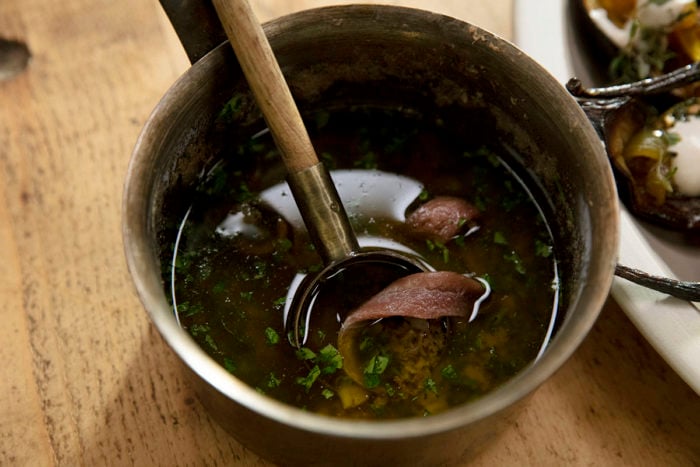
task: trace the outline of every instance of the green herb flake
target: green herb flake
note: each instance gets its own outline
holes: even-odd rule
[[[324,398],[327,399],[331,399],[335,394],[333,391],[327,388],[324,388],[321,393]]]
[[[374,338],[370,336],[365,336],[360,343],[359,348],[360,351],[364,352],[370,350],[376,345],[375,342]]]
[[[258,142],[254,140],[251,140],[248,145],[248,149],[252,152],[256,153],[260,153],[266,150],[267,149],[267,145],[266,144],[262,142]]]
[[[629,33],[629,37],[632,38],[637,34],[641,26],[639,21],[636,17],[632,22]]]
[[[458,377],[458,375],[456,371],[452,365],[450,364],[443,368],[442,367],[441,373],[442,377],[448,380],[455,381]]]
[[[286,302],[287,297],[285,296],[281,297],[279,297],[279,298],[273,301],[273,305],[276,309],[277,308],[284,306]]]
[[[240,203],[245,203],[253,200],[256,196],[249,188],[245,182],[242,182],[237,189],[233,194],[236,201]]]
[[[281,255],[290,251],[293,245],[291,240],[287,238],[281,238],[276,240],[275,245],[275,254]]]
[[[316,354],[310,349],[306,347],[302,347],[295,352],[296,357],[300,360],[312,360],[316,358]]]
[[[431,378],[427,378],[424,383],[424,387],[427,392],[431,392],[437,395],[438,391],[438,390],[436,382]]]
[[[320,375],[321,371],[318,365],[315,365],[309,372],[305,377],[297,377],[295,381],[298,384],[304,387],[307,393],[310,390],[314,383]]]
[[[343,358],[339,351],[332,345],[329,344],[320,350],[316,362],[321,365],[323,374],[332,374],[343,367]]]
[[[389,357],[381,355],[375,355],[370,360],[364,370],[364,379],[365,387],[370,389],[378,386],[381,381],[381,376],[386,369],[389,363]]]
[[[270,388],[274,388],[279,387],[282,381],[280,378],[276,377],[276,375],[275,374],[271,372],[268,376],[267,381],[267,387]]]
[[[251,291],[242,291],[240,292],[240,296],[243,300],[247,301],[251,301],[253,297],[253,292]]]
[[[431,239],[426,239],[426,245],[429,251],[434,251],[440,253],[444,262],[447,263],[449,262],[450,253],[448,248],[442,242],[430,240]]]
[[[232,122],[241,110],[243,106],[244,99],[241,94],[236,94],[227,102],[219,113],[218,118],[223,120],[227,122]]]
[[[450,252],[448,248],[443,244],[442,243],[438,243],[440,251],[441,251],[442,257],[444,263],[448,263],[449,262]]]
[[[188,302],[177,303],[177,312],[180,317],[191,317],[200,313],[204,310],[201,304],[196,304],[192,305]]]
[[[508,254],[504,255],[504,259],[510,262],[514,265],[515,269],[519,274],[524,275],[526,272],[525,266],[524,266],[520,257],[515,251],[512,251]]]
[[[278,333],[272,328],[271,327],[267,327],[264,332],[265,332],[266,343],[270,346],[278,344],[280,341],[280,337]]]
[[[493,241],[495,244],[502,245],[508,245],[508,242],[505,236],[502,232],[498,231],[495,231],[493,237]]]
[[[486,157],[490,164],[494,167],[499,167],[501,163],[500,158],[494,154],[490,152],[489,152]]]
[[[377,387],[380,383],[380,375],[376,374],[369,374],[365,373],[364,376],[364,386],[369,389],[371,389]]]
[[[227,357],[225,357],[223,361],[224,368],[231,374],[235,374],[237,368],[235,362],[231,359]]]
[[[682,140],[681,135],[675,132],[663,132],[663,136],[662,136],[667,146],[671,146],[679,143]]]
[[[182,252],[176,256],[174,264],[175,270],[178,275],[185,275],[187,274],[193,260],[194,253]]]
[[[544,258],[548,258],[552,255],[553,250],[552,246],[546,243],[536,239],[535,244],[535,255]]]
[[[210,331],[210,327],[208,325],[198,324],[194,324],[188,328],[191,334],[195,337],[208,333]]]
[[[257,261],[254,263],[255,273],[252,279],[262,279],[266,277],[267,275],[267,266],[265,262],[261,261]]]
[[[209,334],[208,334],[205,336],[205,340],[206,342],[213,350],[218,351],[218,347],[213,337]]]

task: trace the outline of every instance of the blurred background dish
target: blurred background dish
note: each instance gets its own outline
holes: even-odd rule
[[[697,138],[697,97],[700,85],[697,81],[636,98],[644,103],[630,111],[616,112],[614,128],[606,130],[606,140],[617,142],[609,145],[621,198],[635,217],[653,225],[681,232],[675,243],[688,242],[697,244],[700,231],[700,151]],[[663,2],[644,0],[567,0],[567,22],[571,46],[579,52],[580,60],[573,71],[591,86],[621,85],[685,69],[700,58],[700,24],[696,0],[670,0]]]
[[[700,368],[697,364],[700,359],[700,314],[696,306],[642,289],[621,279],[616,279],[613,284],[612,295],[630,319],[660,354],[696,392],[700,393]],[[559,82],[566,83],[571,77],[578,77],[587,85],[599,83],[601,72],[591,73],[591,58],[580,45],[584,40],[577,36],[577,30],[571,22],[572,14],[567,0],[520,0],[514,4],[514,42],[552,73]],[[672,276],[687,280],[698,280],[700,257],[700,239],[694,236],[671,231],[634,219],[626,209],[622,207],[621,218],[621,245],[619,255],[619,263],[655,274]],[[536,8],[538,15],[531,14]]]

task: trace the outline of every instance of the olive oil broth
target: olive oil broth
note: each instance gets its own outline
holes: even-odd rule
[[[312,412],[348,418],[397,418],[430,415],[469,401],[491,391],[533,362],[545,347],[555,325],[559,286],[552,236],[536,200],[508,164],[509,152],[498,146],[475,146],[472,135],[453,134],[440,119],[400,110],[361,108],[345,111],[319,111],[305,117],[317,154],[333,174],[342,172],[360,186],[368,174],[406,177],[420,187],[401,215],[364,208],[366,200],[346,202],[350,220],[361,242],[389,241],[418,254],[435,269],[477,276],[488,283],[492,293],[480,306],[475,319],[449,318],[440,323],[439,337],[445,341],[436,354],[432,345],[416,346],[415,337],[399,334],[399,347],[417,351],[409,364],[382,351],[366,357],[365,386],[353,382],[343,371],[343,356],[338,353],[337,337],[343,317],[395,279],[376,267],[353,277],[339,277],[326,287],[314,306],[308,340],[300,351],[291,346],[283,324],[290,286],[303,275],[318,272],[323,265],[304,229],[263,199],[266,191],[284,182],[285,172],[270,134],[261,130],[216,156],[218,161],[203,177],[173,242],[172,257],[162,259],[178,321],[208,354],[238,378],[268,396]],[[402,217],[437,195],[463,198],[479,209],[479,216],[446,242],[413,233]],[[215,137],[224,140],[231,137],[223,123],[215,129]],[[379,326],[401,330],[402,324],[392,318]],[[393,204],[405,202],[405,188],[401,184]],[[283,187],[277,194],[292,197]]]

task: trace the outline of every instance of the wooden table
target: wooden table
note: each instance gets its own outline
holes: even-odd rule
[[[228,436],[203,410],[137,299],[125,265],[120,232],[120,204],[125,171],[136,137],[157,100],[189,63],[156,0],[3,0],[0,4],[0,36],[26,41],[34,56],[28,70],[14,79],[0,84],[0,359],[3,365],[0,381],[0,465],[166,465],[267,464]],[[700,398],[668,367],[611,300],[583,346],[566,365],[538,390],[515,424],[478,459],[464,459],[480,465],[697,465],[700,460]],[[474,22],[505,37],[511,37],[511,0],[409,0],[382,2],[427,8]],[[341,2],[302,0],[259,0],[252,2],[262,20],[296,10]]]

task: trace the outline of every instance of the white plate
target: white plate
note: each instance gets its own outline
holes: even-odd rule
[[[654,292],[616,277],[612,289],[612,295],[630,319],[650,343],[669,364],[696,392],[700,395],[700,311],[690,303],[679,300]],[[570,47],[565,9],[565,0],[514,0],[514,41],[518,46],[541,64],[562,84],[575,75],[573,63],[575,52]],[[664,231],[642,225],[635,221],[624,208],[621,213],[621,243],[618,260],[621,264],[643,270],[649,273],[692,280],[700,280],[700,247],[677,244],[673,242],[674,235],[664,235]]]

